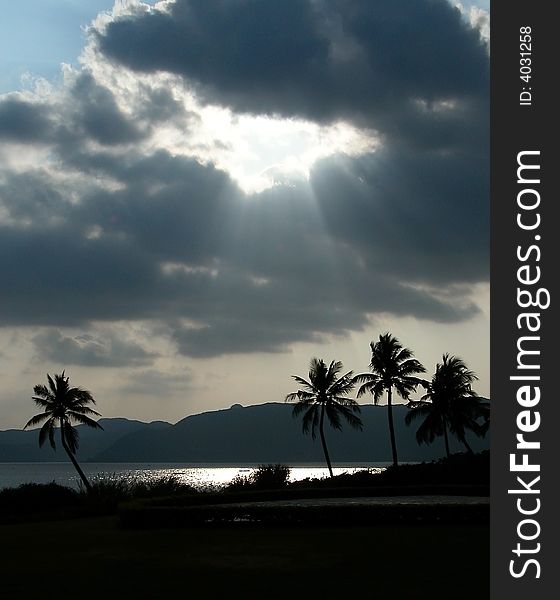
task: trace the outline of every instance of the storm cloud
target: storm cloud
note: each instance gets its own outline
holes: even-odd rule
[[[286,351],[295,342],[321,339],[324,334],[346,335],[366,327],[372,315],[383,313],[449,323],[471,318],[478,310],[469,295],[473,285],[488,280],[488,53],[479,33],[447,2],[232,1],[227,3],[179,0],[163,8],[117,16],[89,31],[90,62],[68,78],[60,94],[37,100],[0,98],[0,135],[9,143],[48,146],[44,167],[4,167],[0,172],[0,261],[4,290],[0,298],[1,325],[38,325],[49,328],[33,340],[42,357],[84,365],[147,365],[156,358],[137,342],[104,341],[91,332],[98,323],[145,321],[159,324],[179,353],[199,358],[233,353]],[[294,178],[257,192],[244,190],[230,173],[211,158],[212,139],[202,159],[198,140],[186,151],[177,151],[177,139],[195,140],[198,116],[179,99],[181,88],[199,103],[224,106],[233,114],[269,115],[308,120],[321,125],[343,121],[377,138],[377,149],[357,155],[338,153],[315,161],[306,180]],[[129,84],[127,95],[109,80],[121,71]],[[77,326],[84,332],[79,339],[60,330]]]
[[[48,114],[44,107],[35,105],[20,98],[16,95],[12,96],[9,95],[0,101],[0,141],[4,140],[20,142],[30,142],[39,141],[46,137],[50,131],[51,125],[49,121]]]
[[[165,11],[156,10],[115,20],[98,33],[100,50],[108,57],[138,72],[171,72],[186,78],[205,101],[228,105],[235,111],[305,117],[314,120],[356,119],[363,123],[374,121],[379,130],[392,132],[413,117],[431,128],[443,119],[449,128],[458,127],[467,131],[455,114],[433,114],[414,104],[415,99],[430,104],[438,101],[459,99],[466,104],[488,97],[488,52],[477,30],[466,26],[459,11],[444,0],[434,2],[407,0],[397,2],[357,0],[350,3],[337,0],[306,1],[294,0],[210,2],[199,0],[177,0]]]

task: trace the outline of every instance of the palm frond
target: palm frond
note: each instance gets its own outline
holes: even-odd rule
[[[339,406],[344,406],[355,412],[359,413],[361,412],[361,408],[357,401],[351,398],[344,396],[335,396],[331,399]]]
[[[39,446],[42,447],[48,436],[52,448],[56,449],[54,434],[54,418],[52,417],[47,420],[41,428],[39,434]]]
[[[23,428],[24,429],[35,426],[40,425],[44,420],[49,418],[52,416],[52,412],[48,411],[46,411],[46,412],[38,414],[34,416],[27,422]]]
[[[407,348],[402,348],[398,350],[395,350],[393,355],[396,360],[401,366],[408,361],[412,360],[413,354],[411,350]]]
[[[79,435],[78,430],[74,427],[67,421],[63,421],[62,426],[62,434],[63,434],[68,447],[71,453],[75,454],[78,448],[79,444]]]
[[[414,403],[418,405],[408,411],[405,416],[405,421],[406,425],[410,425],[414,420],[423,417],[425,417],[431,413],[432,409],[431,403],[417,402]],[[411,402],[406,406],[410,406]]]
[[[47,409],[53,406],[53,401],[50,399],[46,399],[42,397],[37,396],[33,396],[32,398],[37,406]]]
[[[101,429],[103,430],[103,427],[96,421],[85,415],[81,413],[72,411],[68,411],[67,416],[72,419],[81,424],[88,426],[92,428]]]
[[[443,435],[443,419],[440,414],[432,412],[427,415],[425,419],[420,425],[416,433],[416,439],[419,444],[423,443],[428,444],[432,443],[436,437]]]
[[[357,397],[359,398],[363,396],[368,393],[373,393],[373,391],[377,383],[378,382],[368,382],[363,384],[358,388],[357,393]]]
[[[399,366],[400,373],[403,377],[419,373],[426,373],[426,368],[416,359],[410,358],[401,363]]]
[[[327,367],[323,360],[313,357],[310,362],[309,373],[309,380],[315,385],[319,381],[325,378],[327,371]]]
[[[355,383],[352,377],[352,371],[350,371],[336,381],[328,388],[327,393],[330,395],[346,395],[350,393],[355,387]]]
[[[299,416],[299,415],[312,405],[314,404],[314,400],[312,399],[303,399],[293,406],[292,412],[292,416],[295,417]]]
[[[35,395],[45,398],[52,398],[52,395],[48,388],[44,385],[40,384],[34,386],[33,390]]]
[[[309,391],[313,391],[314,387],[312,383],[301,377],[294,375],[292,377],[295,381],[301,385]]]
[[[363,430],[363,423],[360,417],[359,417],[354,413],[360,413],[360,409],[359,405],[355,404],[356,405],[340,405],[337,407],[340,414],[341,414],[351,427],[358,430]]]
[[[380,379],[378,375],[374,373],[370,372],[362,372],[364,373],[359,373],[353,376],[353,380],[355,384],[375,383]]]
[[[371,393],[373,396],[374,403],[377,404],[382,396],[385,389],[385,383],[380,379],[379,379],[370,383],[365,383],[358,389],[357,396],[359,398],[368,393]]]
[[[302,422],[302,431],[306,434],[310,432],[312,439],[316,439],[316,430],[318,426],[319,422],[319,405],[311,405],[306,412],[303,417]]]
[[[337,430],[341,430],[342,428],[339,411],[337,406],[332,403],[327,403],[325,406],[325,412],[330,425]]]
[[[490,421],[488,420],[487,420],[479,426],[479,430],[480,434],[479,437],[485,437],[489,430],[490,425]]]
[[[54,423],[53,421],[53,426],[49,431],[49,440],[50,444],[53,449],[56,449],[55,438],[55,428]]]
[[[72,404],[75,405],[95,404],[96,403],[91,393],[87,390],[81,389],[83,388],[74,387],[68,389],[66,394]]]
[[[295,401],[302,402],[306,402],[314,400],[316,397],[316,395],[309,392],[306,392],[302,390],[297,390],[299,391],[288,394],[285,399],[286,402],[291,402]]]
[[[341,370],[342,370],[343,366],[342,362],[338,361],[332,361],[329,366],[327,372],[326,376],[327,380],[332,381],[336,380],[336,377]]]
[[[56,384],[55,383],[55,382],[49,374],[47,374],[47,377],[50,389],[55,396],[58,392],[58,389]],[[58,382],[58,376],[55,375],[55,379],[57,379],[57,384]]]
[[[87,415],[96,416],[100,416],[102,415],[98,412],[88,407],[79,405],[75,406],[73,405],[68,409],[73,412],[82,414]]]

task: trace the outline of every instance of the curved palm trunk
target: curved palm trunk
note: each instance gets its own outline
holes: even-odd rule
[[[388,419],[390,435],[391,446],[392,452],[393,466],[396,467],[398,466],[398,461],[395,434],[393,421],[392,408],[392,387],[390,386],[386,389],[388,389]]]
[[[474,454],[474,453],[471,447],[468,443],[465,436],[463,435],[460,436],[460,441],[462,442],[466,449],[469,454]]]
[[[322,404],[321,411],[320,424],[319,429],[322,446],[330,475],[330,477],[333,477],[333,473],[329,455],[324,434],[323,423],[324,425],[324,414],[325,408]]]
[[[91,486],[85,474],[79,465],[76,459],[73,454],[70,450],[66,442],[64,434],[63,425],[61,420],[60,426],[61,440],[63,447],[80,477],[88,493],[92,491]]]
[[[449,440],[448,437],[447,424],[445,419],[443,419],[443,424],[444,436],[446,455],[448,459],[450,456]]]

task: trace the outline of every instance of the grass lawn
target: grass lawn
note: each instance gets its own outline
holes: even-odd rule
[[[104,600],[112,598],[151,599],[181,598],[201,599],[256,598],[264,600],[280,598],[311,600],[329,598],[348,600],[355,598],[406,600],[445,598],[479,600],[489,597],[489,528],[483,525],[444,525],[341,527],[271,527],[129,530],[120,528],[117,517],[95,518],[6,525],[0,525],[1,573],[0,596],[4,598],[55,599],[71,598]]]

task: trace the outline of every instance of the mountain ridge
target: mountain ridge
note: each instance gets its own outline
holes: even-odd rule
[[[323,462],[324,458],[320,442],[301,432],[301,419],[293,419],[291,415],[293,405],[282,403],[266,403],[258,405],[243,406],[236,403],[229,408],[203,412],[187,416],[173,424],[162,421],[144,422],[121,417],[99,419],[104,431],[79,426],[80,440],[78,459],[85,462],[170,462],[203,463],[285,463]],[[364,429],[361,433],[344,424],[341,432],[326,426],[325,431],[332,462],[386,462],[391,460],[386,406],[360,405]],[[0,431],[0,462],[41,462],[67,459],[60,446],[56,454],[50,447],[38,448],[37,430],[22,431],[12,430]],[[393,405],[397,444],[401,461],[420,461],[440,458],[444,454],[443,439],[437,438],[431,446],[417,445],[415,434],[418,424],[407,427],[404,422],[404,416],[409,409],[404,405]],[[471,435],[467,439],[475,451],[489,448],[489,439],[480,440]],[[465,450],[451,435],[451,450],[455,452]]]

